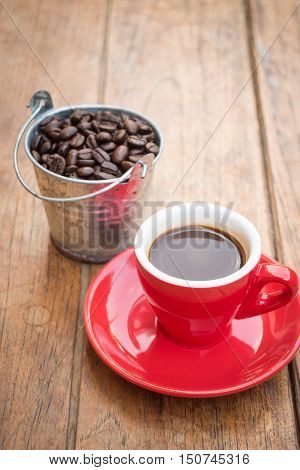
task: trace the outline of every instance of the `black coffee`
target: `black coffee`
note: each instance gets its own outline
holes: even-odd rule
[[[168,231],[159,236],[153,243],[150,249],[149,258],[152,264],[161,271],[171,276],[183,279],[195,281],[204,281],[218,279],[229,275],[240,269],[246,261],[245,253],[240,243],[230,234],[216,228],[197,225],[192,225]]]

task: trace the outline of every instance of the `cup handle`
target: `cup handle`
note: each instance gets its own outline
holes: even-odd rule
[[[290,302],[297,293],[299,288],[299,283],[297,274],[288,267],[280,265],[261,263],[256,270],[246,297],[241,306],[235,318],[237,319],[248,318],[269,312],[285,305]],[[279,292],[276,290],[262,294],[262,289],[267,285],[272,283],[280,284],[282,288]]]

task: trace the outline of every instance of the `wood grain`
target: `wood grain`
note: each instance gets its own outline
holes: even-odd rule
[[[299,2],[290,0],[285,2],[276,1],[271,3],[267,1],[250,2],[250,19],[252,23],[253,34],[252,48],[256,62],[261,61],[267,50],[268,44],[273,44],[258,70],[256,75],[259,106],[259,111],[261,115],[265,154],[270,184],[270,191],[273,202],[273,212],[277,250],[279,259],[299,272],[300,268],[300,197],[299,193],[300,175],[300,161],[299,157],[300,143],[300,116],[297,104],[300,98],[299,78],[300,72],[300,34],[299,30],[300,12]],[[300,362],[299,354],[290,367],[292,375],[294,397],[297,413],[298,427],[300,420]]]
[[[96,0],[84,4],[78,0],[72,2],[55,0],[51,2],[44,2],[27,0],[22,2],[16,1],[4,2],[4,7],[0,8],[1,104],[0,126],[1,158],[0,189],[1,194],[0,217],[1,232],[0,245],[1,256],[0,273],[0,327],[1,349],[0,366],[1,384],[0,407],[0,447],[7,449],[66,448],[72,371],[73,351],[80,287],[80,265],[60,256],[49,242],[49,231],[41,202],[35,200],[21,189],[12,170],[11,158],[13,146],[19,129],[29,114],[25,107],[32,94],[39,89],[48,89],[53,96],[56,106],[72,102],[96,102],[98,97],[101,74],[100,64],[104,34],[104,2]],[[31,166],[27,164],[22,168],[29,182],[35,184]]]
[[[257,226],[262,235],[264,251],[274,255],[273,229],[252,79],[244,5],[239,1],[198,2],[137,1],[133,10],[130,0],[110,2],[107,71],[105,85],[105,101],[134,108],[151,116],[161,127],[165,135],[166,145],[163,157],[156,172],[152,200],[164,204],[169,201],[205,200],[230,204],[250,218]],[[87,344],[84,354],[76,448],[121,449],[196,449],[227,448],[290,449],[298,447],[294,422],[294,413],[287,368],[265,384],[244,393],[224,398],[206,400],[170,398],[148,392],[124,381],[104,365]],[[187,177],[180,183],[181,178],[191,165]],[[202,154],[194,161],[200,149]]]

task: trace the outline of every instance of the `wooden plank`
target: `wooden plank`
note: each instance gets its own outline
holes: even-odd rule
[[[274,2],[262,1],[250,3],[251,8],[249,12],[253,30],[252,41],[254,57],[256,62],[261,61],[269,44],[273,44],[258,70],[256,76],[258,100],[260,109],[265,153],[269,174],[270,190],[273,202],[273,211],[278,259],[300,272],[300,255],[299,251],[300,237],[300,197],[299,193],[300,175],[300,161],[299,157],[300,143],[299,139],[300,131],[300,117],[297,104],[300,98],[299,78],[300,74],[300,49],[299,45],[300,35],[299,29],[300,13],[299,2],[291,0],[283,2],[278,0]],[[293,390],[298,417],[300,423],[300,361],[299,354],[291,366]]]
[[[11,161],[12,146],[19,129],[29,114],[25,107],[33,93],[39,89],[48,89],[52,93],[56,106],[66,104],[64,96],[68,102],[95,102],[98,96],[100,73],[99,63],[104,35],[104,2],[96,0],[84,5],[78,0],[72,2],[55,0],[51,2],[28,1],[22,2],[14,1],[4,2],[12,19],[4,8],[0,8],[0,51],[2,72],[1,77],[1,114],[0,119],[1,163],[0,186],[1,196],[0,219],[1,231],[0,300],[1,312],[0,327],[1,349],[0,367],[1,383],[0,414],[0,447],[5,449],[18,448],[65,448],[69,415],[69,407],[72,372],[73,347],[80,290],[80,265],[60,256],[50,243],[48,226],[41,202],[35,200],[21,189],[13,173]],[[51,79],[24,40],[16,24],[28,40],[53,78]],[[23,169],[27,179],[35,184],[31,165],[26,164]]]
[[[131,107],[150,115],[161,127],[167,140],[164,155],[156,171],[152,200],[166,202],[172,200],[209,200],[227,204],[231,202],[257,225],[262,235],[264,250],[273,255],[272,227],[252,82],[245,86],[250,76],[250,68],[244,7],[239,0],[206,2],[137,1],[133,10],[130,0],[112,1],[108,47],[109,51],[105,101]],[[83,364],[77,440],[77,448],[120,449],[178,449],[293,448],[297,447],[290,394],[287,369],[265,384],[244,393],[224,398],[206,400],[170,398],[146,391],[126,382],[105,366],[87,345]],[[185,171],[191,165],[199,149],[209,137],[224,114],[217,131],[176,192],[172,193]]]

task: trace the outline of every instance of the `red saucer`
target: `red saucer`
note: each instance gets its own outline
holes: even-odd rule
[[[254,386],[270,378],[292,359],[300,346],[300,304],[298,295],[289,305],[264,315],[242,320],[234,320],[231,333],[224,341],[210,348],[202,349],[185,347],[168,338],[159,327],[150,305],[144,296],[137,273],[133,249],[128,249],[116,257],[103,268],[92,282],[86,296],[84,311],[85,326],[89,340],[96,352],[110,368],[126,379],[142,387],[164,394],[187,397],[211,397],[234,393]],[[275,262],[264,255],[263,262]]]

